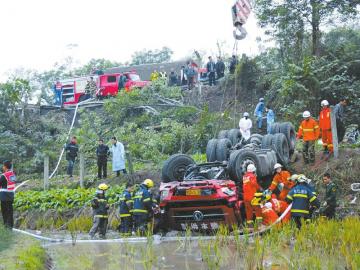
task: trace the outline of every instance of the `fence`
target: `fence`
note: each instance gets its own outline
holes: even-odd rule
[[[80,187],[84,189],[84,181],[86,174],[86,162],[84,153],[80,153],[79,156],[79,175]],[[49,188],[49,165],[50,163],[49,156],[45,156],[44,159],[43,181],[44,182],[43,186],[44,190],[48,190]],[[129,152],[125,152],[126,154],[127,165],[130,175],[134,174],[132,158]]]

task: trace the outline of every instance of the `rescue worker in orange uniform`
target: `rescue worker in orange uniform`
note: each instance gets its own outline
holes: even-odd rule
[[[331,110],[329,106],[329,102],[326,100],[322,100],[321,105],[322,109],[319,115],[319,126],[321,131],[321,135],[323,146],[323,154],[322,158],[328,159],[331,154],[333,153],[332,134],[331,127],[331,118],[330,116]]]
[[[263,219],[263,224],[268,226],[276,222],[279,217],[279,216],[273,208],[271,203],[270,202],[266,202],[265,204],[261,206],[261,211]]]
[[[301,122],[297,135],[297,139],[303,138],[303,153],[304,163],[307,164],[311,163],[314,164],[315,162],[315,143],[319,136],[320,131],[319,130],[319,126],[316,120],[312,118],[310,113],[309,111],[304,111],[303,113],[303,117],[305,119]]]
[[[290,177],[290,173],[287,171],[282,169],[283,167],[281,164],[277,163],[274,166],[275,174],[272,182],[269,188],[272,194],[274,192],[276,188],[280,191],[280,195],[279,193],[278,198],[280,200],[285,200],[286,197],[291,188],[295,185],[294,183],[288,180]]]
[[[280,217],[285,211],[289,205],[288,203],[282,200],[279,200],[273,196],[272,197],[269,202],[272,204],[272,208]],[[289,211],[282,220],[283,223],[290,221],[291,217],[291,211]]]
[[[256,168],[253,164],[249,164],[247,167],[247,171],[245,175],[243,177],[243,197],[245,209],[247,226],[252,227],[253,227],[253,215],[255,211],[255,213],[257,222],[262,222],[261,211],[259,207],[259,206],[252,205],[251,202],[254,197],[255,193],[260,190],[261,191],[262,190],[261,186],[257,183],[257,178],[255,172],[256,172]]]

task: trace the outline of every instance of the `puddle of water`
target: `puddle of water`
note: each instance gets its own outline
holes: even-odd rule
[[[242,269],[243,260],[236,251],[233,245],[221,248],[220,252],[214,252],[211,246],[206,243],[190,242],[182,242],[162,243],[158,245],[146,244],[147,243],[137,244],[109,243],[105,244],[99,243],[94,244],[90,243],[79,243],[74,246],[70,244],[52,245],[48,246],[47,249],[54,262],[54,269],[58,270],[69,269],[75,270],[80,269],[99,269],[103,270],[108,269],[189,269],[193,270],[198,269],[220,269],[225,270]]]

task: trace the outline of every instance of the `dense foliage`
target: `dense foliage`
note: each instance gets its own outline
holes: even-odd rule
[[[95,195],[95,188],[85,189],[79,189],[81,188],[73,189],[63,188],[61,189],[53,189],[46,191],[32,191],[18,192],[15,198],[14,206],[18,211],[33,210],[37,210],[44,211],[48,210],[53,209],[60,211],[67,209],[78,208],[82,207],[86,205],[89,206],[91,201]],[[123,192],[124,188],[123,186],[113,186],[107,191],[106,195],[110,205],[118,202],[119,195]]]

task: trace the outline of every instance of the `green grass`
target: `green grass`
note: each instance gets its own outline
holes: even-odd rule
[[[41,270],[45,269],[45,264],[47,256],[45,250],[40,246],[40,242],[26,236],[16,234],[6,229],[0,224],[0,259],[0,270]]]

